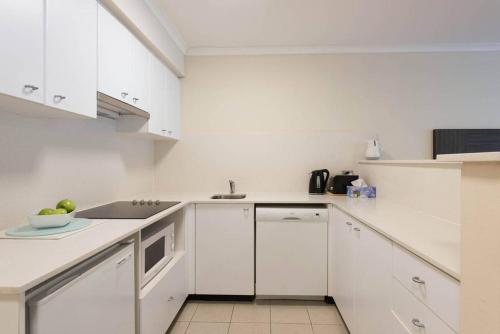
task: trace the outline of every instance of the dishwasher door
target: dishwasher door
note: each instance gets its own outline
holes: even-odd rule
[[[135,318],[134,261],[134,251],[133,244],[113,247],[80,264],[38,288],[28,293],[27,310],[28,314],[27,333],[32,334],[87,334],[91,333],[102,334],[135,334]]]
[[[263,297],[281,296],[296,297],[323,297],[327,295],[327,234],[328,210],[324,205],[319,206],[271,206],[257,207],[256,212],[256,295]]]

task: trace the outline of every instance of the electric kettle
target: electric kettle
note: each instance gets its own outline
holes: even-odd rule
[[[328,170],[327,169],[324,169],[320,170],[315,170],[311,172],[311,175],[309,183],[309,194],[325,194],[326,184],[330,174]]]

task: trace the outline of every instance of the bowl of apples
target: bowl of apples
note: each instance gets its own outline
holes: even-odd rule
[[[72,200],[65,199],[58,202],[55,209],[51,208],[42,208],[39,212],[28,217],[29,223],[35,228],[41,229],[42,228],[50,228],[63,227],[70,223],[73,217],[74,219],[76,206]]]

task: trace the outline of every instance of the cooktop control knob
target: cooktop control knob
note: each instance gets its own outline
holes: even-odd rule
[[[139,204],[142,205],[144,205],[146,203],[145,200],[140,200]]]
[[[138,204],[138,201],[134,199],[132,202],[132,206],[133,204],[134,206]]]
[[[153,205],[153,201],[152,200],[148,200],[147,203],[149,206]]]
[[[156,205],[160,205],[160,200],[156,200],[155,203]]]

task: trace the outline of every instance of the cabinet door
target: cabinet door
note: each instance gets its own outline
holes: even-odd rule
[[[253,205],[249,204],[196,204],[196,294],[239,295],[254,295],[254,214]]]
[[[338,307],[349,329],[353,332],[354,324],[354,260],[353,233],[353,219],[338,210],[334,210],[333,218],[334,224],[334,254],[333,289],[333,296]]]
[[[97,3],[92,0],[46,0],[46,76],[45,103],[50,106],[86,116],[96,117],[97,65]]]
[[[130,89],[130,75],[132,58],[131,51],[131,33],[106,9],[102,5],[98,5],[98,90],[103,93],[112,97],[131,104],[132,102],[132,93]]]
[[[180,101],[181,97],[180,82],[179,78],[172,72],[167,68],[167,83],[168,87],[167,91],[168,99],[167,110],[165,122],[165,126],[167,131],[167,136],[176,139],[180,139]]]
[[[0,57],[0,93],[6,94],[33,101],[43,103],[43,78],[44,23],[44,0],[17,0],[13,1],[5,0],[0,1],[0,45],[2,45],[2,49]]]
[[[167,71],[166,66],[161,63],[154,55],[150,55],[150,107],[150,118],[148,121],[148,130],[153,133],[161,135],[162,134],[166,134],[165,124],[168,104],[168,98]]]
[[[386,334],[391,332],[392,315],[391,310],[392,270],[392,242],[364,225],[355,222],[353,230],[354,248],[356,249],[354,266],[355,270],[355,310],[356,326],[354,332],[356,334]]]
[[[131,76],[129,80],[131,93],[131,103],[138,108],[144,110],[149,111],[150,107],[149,102],[149,77],[150,79],[149,71],[150,53],[144,45],[131,34],[130,35],[130,42],[132,61],[130,71]]]

